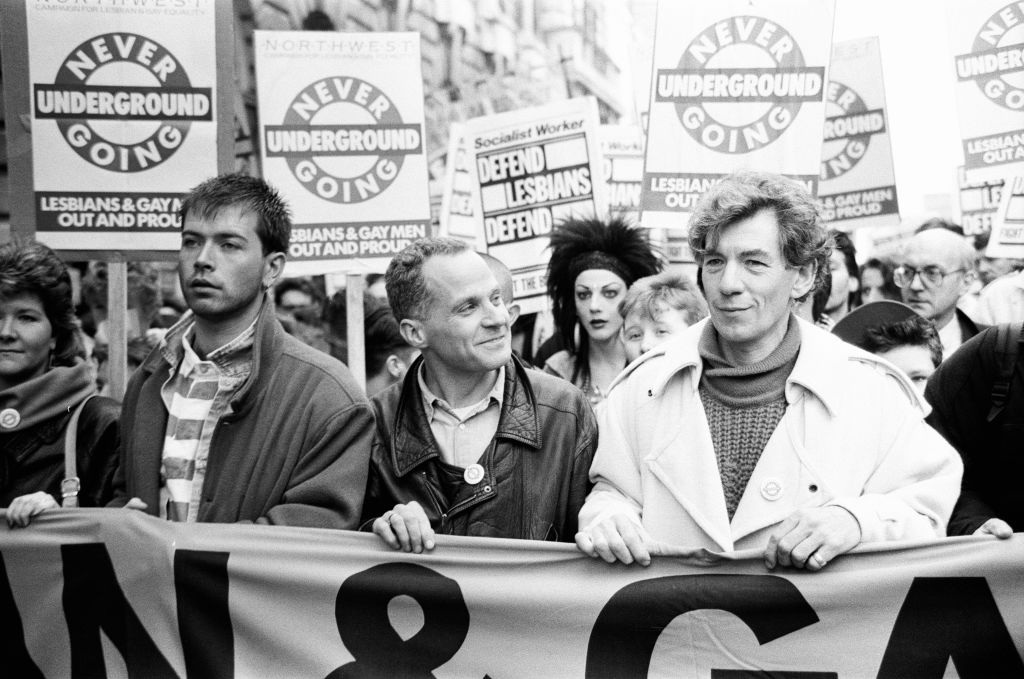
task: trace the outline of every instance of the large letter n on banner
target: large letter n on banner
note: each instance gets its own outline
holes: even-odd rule
[[[129,676],[150,679],[177,679],[177,675],[155,644],[126,600],[116,578],[112,564],[104,544],[61,545],[64,579],[63,604],[70,637],[72,678],[107,676],[99,633],[103,630],[124,658]]]

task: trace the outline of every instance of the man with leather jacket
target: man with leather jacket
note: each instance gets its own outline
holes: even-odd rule
[[[577,515],[589,489],[588,472],[597,442],[596,418],[581,392],[569,383],[527,368],[512,355],[509,316],[498,283],[483,259],[460,240],[439,238],[418,240],[393,258],[386,275],[387,296],[407,342],[422,353],[401,381],[372,398],[377,424],[362,522],[392,548],[415,552],[434,548],[434,533],[572,542],[577,529]]]

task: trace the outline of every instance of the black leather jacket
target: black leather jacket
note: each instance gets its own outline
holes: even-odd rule
[[[377,421],[363,515],[363,529],[369,529],[373,520],[397,504],[417,501],[422,505],[435,531],[444,534],[572,542],[577,531],[578,513],[590,488],[588,473],[597,443],[597,427],[594,413],[581,392],[566,381],[524,367],[515,356],[506,366],[502,408],[496,433],[480,460],[486,475],[480,483],[468,487],[455,503],[444,494],[440,453],[425,414],[417,375],[423,359],[416,360],[404,380],[372,398]]]

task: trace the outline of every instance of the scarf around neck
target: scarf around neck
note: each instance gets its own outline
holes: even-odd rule
[[[698,350],[704,366],[700,384],[724,403],[734,407],[746,407],[767,403],[783,396],[786,382],[793,369],[800,348],[801,340],[799,325],[791,314],[785,336],[771,354],[760,361],[749,365],[735,366],[725,359],[718,334],[712,323],[707,324],[699,339]]]
[[[89,364],[78,358],[75,366],[57,366],[32,379],[0,392],[0,434],[14,433],[25,430],[61,414],[69,412],[96,389]]]

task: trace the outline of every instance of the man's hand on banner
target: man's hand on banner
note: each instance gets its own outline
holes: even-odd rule
[[[419,502],[413,501],[407,504],[397,504],[393,509],[386,512],[375,520],[372,525],[373,532],[381,538],[389,547],[409,552],[421,553],[424,549],[428,551],[435,547],[434,533],[429,520]]]
[[[11,501],[6,513],[6,517],[9,527],[24,527],[28,526],[32,518],[47,509],[59,508],[58,502],[48,493],[39,491],[34,493],[20,496]]]
[[[575,537],[577,547],[584,553],[594,558],[601,558],[610,564],[619,561],[626,564],[638,563],[644,567],[651,564],[651,556],[639,526],[627,518],[620,515],[614,515],[592,523],[587,528],[578,532]]]
[[[764,553],[765,566],[771,570],[778,566],[804,568],[813,571],[821,570],[835,557],[848,551],[858,545],[861,539],[861,529],[858,521],[850,512],[839,506],[799,509],[778,525],[771,535]]]
[[[132,509],[141,511],[145,511],[148,507],[148,504],[137,497],[133,497],[122,507],[125,509]]]
[[[974,532],[974,535],[992,535],[1000,539],[1010,539],[1013,535],[1013,531],[1008,523],[998,518],[993,517],[989,519]]]

